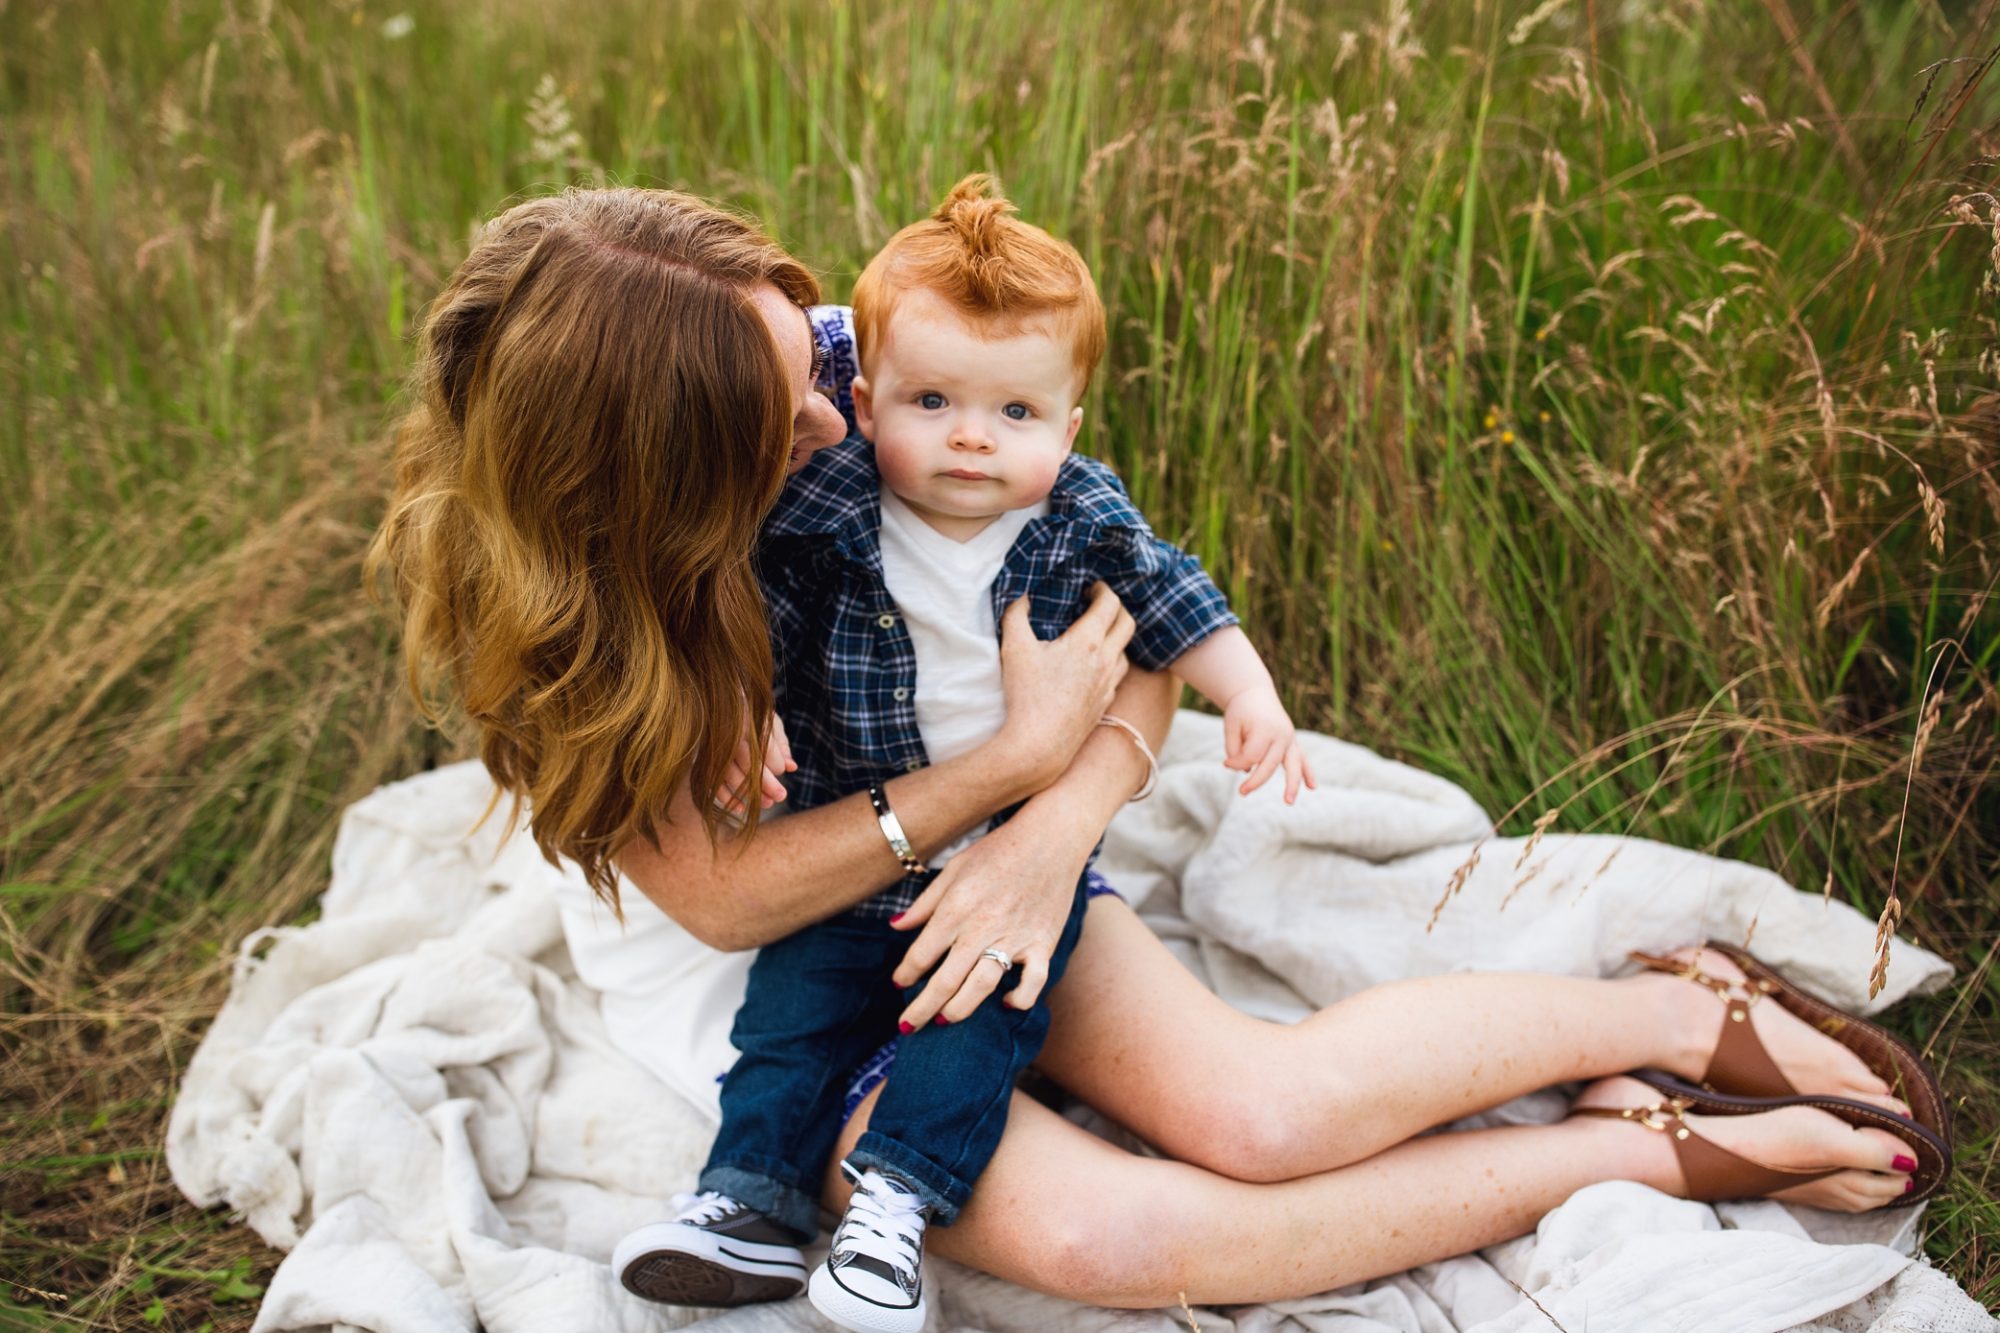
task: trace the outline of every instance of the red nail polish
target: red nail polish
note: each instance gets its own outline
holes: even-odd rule
[[[1915,1159],[1905,1155],[1898,1155],[1892,1159],[1892,1166],[1895,1170],[1903,1172],[1915,1172],[1918,1164]]]
[[[933,1021],[935,1025],[942,1026],[949,1025],[951,1020],[941,1014],[935,1016]]]
[[[914,1032],[914,1026],[906,1020],[899,1020],[898,1025],[900,1033],[904,1035],[910,1034]]]
[[[1905,1188],[1903,1192],[1907,1194],[1913,1191],[1915,1186],[1914,1176],[1906,1180]]]
[[[892,925],[898,924],[907,913],[897,913],[889,919]]]

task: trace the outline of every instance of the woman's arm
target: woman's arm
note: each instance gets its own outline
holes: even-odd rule
[[[1032,1006],[1045,982],[1048,962],[1067,918],[1078,878],[1109,822],[1145,781],[1149,765],[1127,735],[1116,728],[1097,726],[1058,780],[1028,801],[1011,819],[953,858],[910,909],[892,924],[904,929],[923,928],[894,974],[897,985],[909,986],[941,962],[931,980],[900,1017],[914,1028],[929,1023],[937,1013],[955,1023],[989,997],[1001,978],[995,969],[974,966],[984,948],[1001,947],[1023,966],[1022,979],[1003,1002],[1016,1009]],[[1156,752],[1165,739],[1180,689],[1174,675],[1134,669],[1128,673],[1106,711],[1136,725]]]
[[[685,789],[676,798],[666,822],[656,826],[656,845],[634,842],[618,855],[621,872],[652,902],[705,943],[722,950],[753,949],[860,902],[899,879],[904,872],[881,831],[866,793],[768,822],[751,837],[727,831],[712,844]],[[1032,791],[1043,775],[1033,758],[1001,743],[986,747],[884,784],[901,825],[920,856],[935,852],[986,817]]]
[[[903,872],[880,830],[866,793],[773,821],[748,838],[726,834],[711,844],[691,798],[683,791],[655,833],[655,843],[634,842],[618,855],[621,872],[650,900],[706,944],[728,950],[754,948],[856,904],[897,880]],[[1099,751],[1096,721],[1111,705],[1126,668],[1124,650],[1132,631],[1132,620],[1106,585],[1099,584],[1089,608],[1058,640],[1038,641],[1027,621],[1025,601],[1007,609],[1001,646],[1007,720],[993,740],[965,755],[884,784],[899,821],[921,857],[935,852],[990,815],[1055,782],[1081,747]]]

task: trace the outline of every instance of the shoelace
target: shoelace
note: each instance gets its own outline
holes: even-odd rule
[[[917,1268],[920,1239],[923,1231],[925,1204],[920,1197],[872,1170],[859,1176],[843,1223],[835,1239],[834,1248],[858,1251],[892,1265],[901,1277],[913,1279]],[[854,1173],[843,1165],[851,1177]]]
[[[700,1226],[723,1220],[741,1210],[742,1205],[734,1199],[715,1191],[704,1191],[698,1194],[681,1193],[674,1196],[671,1202],[676,1212],[674,1220]]]

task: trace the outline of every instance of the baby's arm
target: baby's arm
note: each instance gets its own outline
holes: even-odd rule
[[[1295,802],[1300,786],[1317,787],[1310,768],[1296,737],[1295,728],[1279,698],[1271,676],[1248,637],[1235,625],[1216,630],[1173,662],[1171,670],[1225,712],[1225,766],[1248,774],[1238,791],[1245,796],[1260,787],[1281,764],[1286,773],[1284,801]]]

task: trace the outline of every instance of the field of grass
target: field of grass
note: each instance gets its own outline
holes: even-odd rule
[[[374,785],[462,749],[418,726],[399,689],[393,630],[360,593],[359,558],[386,496],[387,438],[420,313],[482,219],[508,200],[577,180],[679,185],[757,213],[841,295],[872,247],[968,169],[996,170],[1028,216],[1073,239],[1097,270],[1114,328],[1081,446],[1116,463],[1159,528],[1203,554],[1237,604],[1303,720],[1465,783],[1508,827],[1630,832],[1754,861],[1890,920],[1961,967],[1959,984],[1894,1016],[1942,1068],[1957,1111],[1964,1171],[1929,1215],[1928,1252],[1989,1305],[2000,1301],[2000,1211],[1990,1165],[2000,1120],[2000,604],[2000,350],[1996,0],[1622,0],[1153,4],[669,0],[574,6],[519,0],[0,0],[0,978],[0,1327],[243,1329],[277,1255],[174,1193],[159,1151],[167,1105],[247,931],[310,914],[339,809]]]

